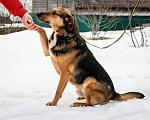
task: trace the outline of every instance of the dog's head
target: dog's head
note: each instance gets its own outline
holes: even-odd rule
[[[67,32],[72,30],[72,28],[73,30],[75,26],[75,22],[73,17],[69,11],[70,10],[58,8],[53,8],[52,10],[48,12],[38,13],[37,14],[38,19],[43,22],[50,24],[55,31],[59,31],[63,29],[67,30],[65,31]]]

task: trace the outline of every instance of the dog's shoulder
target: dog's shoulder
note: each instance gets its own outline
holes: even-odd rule
[[[67,34],[69,33],[64,34],[60,35],[62,34],[57,34],[57,32],[53,32],[50,38],[50,48],[53,53],[57,56],[64,55],[73,51],[83,49],[81,48],[86,47],[86,46],[84,39],[78,34],[80,33],[71,33]]]

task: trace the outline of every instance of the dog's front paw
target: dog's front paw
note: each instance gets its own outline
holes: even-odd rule
[[[84,103],[76,102],[72,104],[71,103],[70,107],[79,107],[82,106],[80,107],[88,106],[92,106],[90,104]]]
[[[74,103],[69,106],[71,107],[77,107],[82,106],[76,103]]]
[[[50,106],[56,106],[57,104],[53,102],[49,102],[45,105]]]
[[[86,99],[85,97],[77,97],[77,100],[81,100]]]

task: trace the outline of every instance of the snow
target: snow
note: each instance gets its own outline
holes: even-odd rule
[[[127,34],[124,35],[121,40],[108,49],[101,50],[88,45],[90,49],[93,53],[97,59],[110,75],[114,84],[116,91],[120,93],[123,93],[131,91],[135,91],[143,93],[146,97],[140,100],[138,99],[133,99],[128,101],[120,102],[110,102],[104,106],[97,105],[93,107],[86,107],[70,108],[70,106],[73,102],[77,102],[76,97],[77,99],[76,91],[75,87],[69,83],[66,88],[63,95],[62,99],[60,99],[57,106],[46,106],[45,104],[53,99],[59,81],[59,77],[54,68],[49,57],[45,57],[43,53],[38,33],[26,30],[21,32],[4,35],[0,35],[0,120],[71,120],[92,120],[90,119],[99,120],[150,120],[150,86],[150,47],[146,47],[137,48],[131,47],[132,43],[131,40]],[[116,31],[114,32],[110,31],[105,35],[114,39],[103,41],[87,41],[93,44],[98,46],[103,47],[111,43],[119,37],[123,31]],[[150,46],[150,26],[144,29],[147,35],[148,45]],[[139,30],[135,34],[140,42],[141,36]],[[50,29],[46,29],[48,36],[52,33],[52,29],[48,28]],[[92,34],[88,32],[86,33],[81,33],[82,35],[89,36]],[[103,35],[104,31],[100,34]]]
[[[106,13],[106,15],[111,16],[130,16],[131,15],[131,11],[124,11],[126,12],[122,11],[111,11],[113,12],[109,11],[111,12]],[[133,16],[150,16],[150,12],[148,11],[136,11]]]
[[[4,28],[15,27],[24,27],[22,23],[13,23],[11,24],[5,24],[4,26],[0,26],[0,28]]]

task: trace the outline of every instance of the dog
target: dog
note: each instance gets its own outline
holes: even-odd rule
[[[69,80],[77,89],[76,93],[79,95],[78,100],[86,99],[85,103],[76,102],[70,105],[73,107],[86,106],[103,105],[107,103],[111,100],[116,101],[126,101],[134,98],[141,99],[145,97],[142,93],[136,92],[129,92],[124,94],[120,94],[115,91],[114,86],[110,77],[108,74],[100,64],[95,58],[92,53],[88,48],[85,41],[79,34],[79,30],[77,22],[71,14],[68,9],[54,8],[52,10],[48,12],[38,13],[37,14],[38,19],[43,22],[47,23],[52,26],[53,30],[53,32],[49,41],[47,37],[44,29],[40,27],[38,28],[38,32],[40,36],[41,41],[43,50],[45,56],[50,56],[54,66],[57,72],[60,76],[60,80],[57,88],[55,96],[52,102],[49,102],[45,105],[50,106],[56,106],[59,100],[62,96],[62,94]]]

